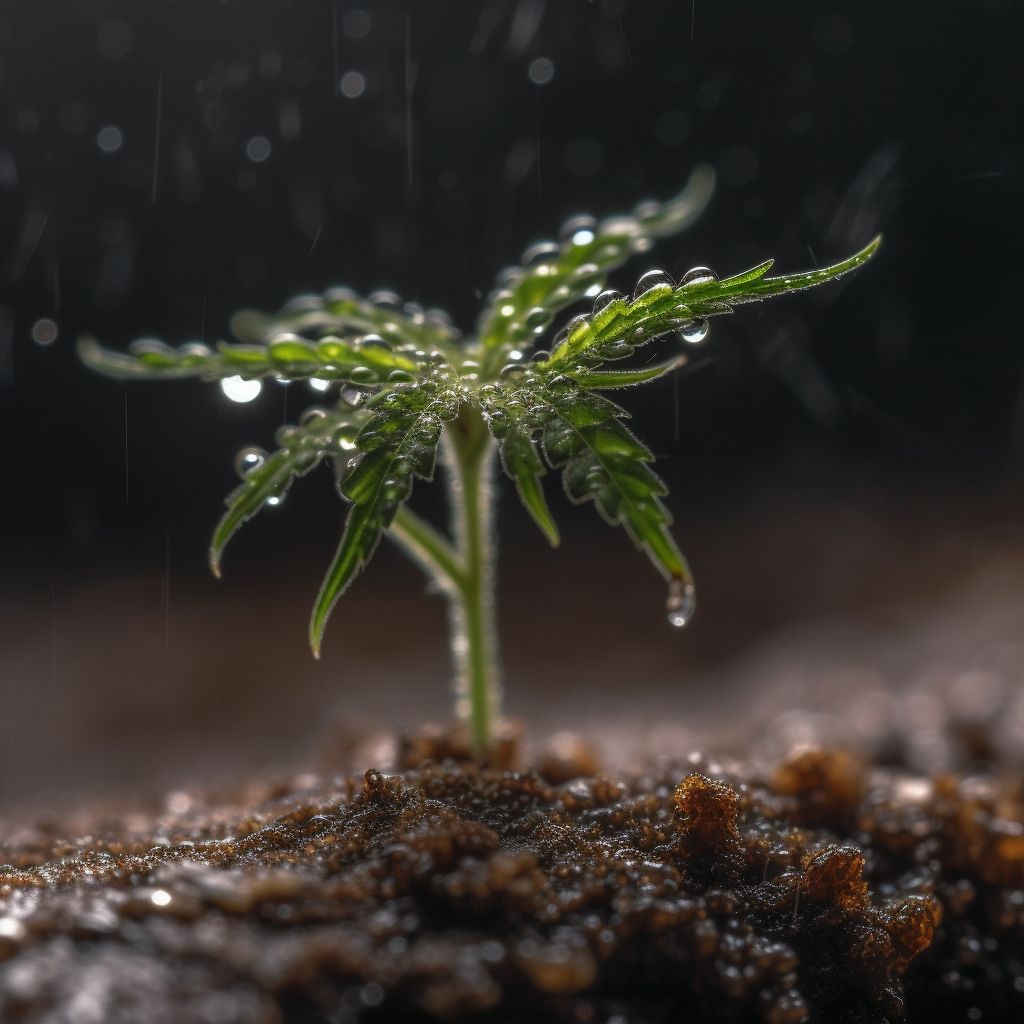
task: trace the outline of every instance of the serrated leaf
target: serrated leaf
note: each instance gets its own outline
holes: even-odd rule
[[[482,348],[506,350],[532,342],[547,326],[553,316],[596,286],[602,288],[607,273],[643,249],[645,240],[674,234],[688,227],[702,212],[714,191],[715,173],[709,165],[701,165],[694,169],[686,186],[679,195],[665,203],[644,203],[634,216],[609,217],[594,228],[575,233],[563,242],[558,252],[532,266],[517,268],[510,272],[481,318],[478,327]]]
[[[880,243],[880,236],[858,253],[841,263],[817,270],[773,278],[764,276],[772,264],[769,260],[744,273],[722,280],[699,281],[673,289],[666,284],[649,289],[631,301],[615,300],[592,316],[582,317],[571,326],[544,366],[561,370],[582,360],[597,361],[628,356],[638,347],[664,334],[681,329],[688,322],[730,312],[732,305],[757,301],[787,292],[816,286],[836,279],[859,267],[873,255]]]
[[[668,491],[647,464],[654,459],[652,454],[620,421],[623,410],[599,396],[587,392],[546,389],[542,390],[542,398],[554,414],[544,431],[544,446],[550,465],[563,468],[563,484],[568,497],[577,504],[592,499],[604,519],[612,525],[623,525],[639,549],[644,550],[666,578],[689,582],[691,578],[689,569],[669,531],[671,517],[660,499]]]
[[[326,455],[341,452],[366,414],[356,409],[326,410],[306,426],[290,428],[287,444],[267,457],[263,464],[249,471],[242,484],[229,495],[225,502],[228,508],[215,530],[209,553],[210,568],[219,578],[221,557],[226,544],[243,523],[250,519],[271,500],[283,498],[294,479],[312,471]]]
[[[354,443],[359,453],[349,471],[340,484],[340,491],[354,504],[346,520],[341,541],[326,575],[315,603],[310,625],[310,641],[314,654],[318,657],[327,620],[335,604],[360,569],[372,556],[382,533],[411,492],[413,476],[431,480],[442,427],[440,402],[423,391],[391,388],[376,396],[367,410],[370,414]]]
[[[231,320],[232,333],[241,341],[266,344],[275,336],[286,333],[318,338],[328,335],[360,335],[377,334],[395,346],[406,345],[427,351],[437,347],[449,355],[460,335],[442,310],[409,311],[416,308],[407,306],[402,312],[388,305],[376,304],[346,288],[334,288],[321,295],[297,296],[274,315],[248,309],[239,311]]]

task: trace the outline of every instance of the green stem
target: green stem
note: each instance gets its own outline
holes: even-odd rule
[[[449,596],[456,594],[464,586],[465,568],[459,556],[447,539],[432,526],[409,509],[407,505],[401,505],[388,531],[389,537],[396,543],[433,578]]]
[[[466,406],[455,421],[445,427],[443,444],[457,553],[464,569],[462,581],[450,600],[451,639],[455,672],[456,714],[469,725],[474,751],[484,756],[491,746],[493,724],[499,713],[500,685],[494,593],[494,518],[492,484],[494,468],[494,445],[479,410]]]

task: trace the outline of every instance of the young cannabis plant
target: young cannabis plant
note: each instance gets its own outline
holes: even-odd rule
[[[714,171],[702,165],[677,197],[665,203],[644,202],[629,216],[572,218],[562,226],[560,242],[542,242],[524,251],[521,265],[501,271],[474,334],[464,339],[441,310],[423,310],[387,291],[361,298],[345,287],[293,299],[275,316],[242,310],[230,325],[241,344],[218,343],[216,351],[192,342],[175,349],[154,340],[139,340],[124,354],[102,349],[92,337],[78,342],[83,360],[101,373],[120,379],[197,377],[236,385],[268,376],[281,380],[310,379],[337,390],[337,402],[305,411],[298,424],[277,430],[277,452],[245,449],[235,462],[244,482],[232,493],[211,545],[210,562],[217,575],[224,546],[240,525],[267,504],[278,503],[294,479],[331,457],[341,495],[350,505],[340,543],[315,603],[310,626],[310,644],[318,656],[328,615],[385,533],[423,567],[449,599],[457,715],[468,723],[475,748],[481,756],[489,749],[500,696],[494,593],[495,538],[492,481],[498,457],[528,511],[553,546],[560,539],[540,482],[548,467],[561,470],[564,490],[572,502],[592,500],[606,522],[623,527],[669,583],[668,612],[672,625],[683,626],[695,609],[691,573],[670,532],[671,517],[661,500],[668,492],[649,466],[654,457],[623,423],[628,414],[599,392],[649,382],[679,367],[687,358],[678,352],[657,365],[619,366],[645,344],[677,334],[690,345],[705,340],[710,317],[731,313],[734,306],[833,280],[871,258],[879,239],[841,264],[804,273],[768,278],[771,261],[725,280],[698,266],[678,281],[656,269],[642,275],[631,296],[603,289],[608,272],[694,222],[714,189]],[[440,447],[453,514],[453,537],[449,539],[407,507],[414,477],[430,481]],[[534,349],[560,311],[586,297],[593,299],[592,311],[575,316],[553,336],[549,350]]]

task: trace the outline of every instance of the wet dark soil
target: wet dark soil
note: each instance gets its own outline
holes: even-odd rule
[[[565,737],[538,756],[536,769],[513,770],[517,746],[509,736],[498,764],[484,769],[467,760],[458,734],[434,729],[406,739],[394,773],[253,781],[233,792],[177,791],[152,807],[112,808],[96,801],[58,819],[37,811],[9,815],[0,828],[0,1019],[6,1022],[135,1022],[195,1024],[451,1020],[655,1024],[680,1021],[962,1021],[1018,1019],[1024,1012],[1024,794],[1018,773],[922,775],[843,751],[797,750],[768,772],[686,751],[631,773],[592,776],[593,751]]]

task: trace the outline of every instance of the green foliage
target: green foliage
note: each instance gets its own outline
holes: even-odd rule
[[[151,338],[134,343],[126,353],[108,351],[88,337],[79,342],[80,355],[95,370],[117,379],[224,378],[316,379],[337,390],[334,405],[306,413],[300,426],[278,430],[279,450],[267,457],[251,454],[242,485],[231,494],[211,547],[211,564],[218,573],[223,547],[240,525],[266,504],[278,502],[293,480],[332,456],[342,497],[351,503],[338,549],[316,600],[310,628],[311,645],[318,652],[333,604],[371,557],[385,530],[430,572],[453,601],[453,649],[468,671],[475,737],[481,750],[488,742],[488,718],[478,707],[494,670],[490,583],[489,467],[496,451],[526,508],[553,546],[560,540],[541,482],[548,468],[561,471],[563,490],[573,503],[591,501],[608,524],[621,525],[669,582],[669,619],[680,626],[693,609],[690,571],[670,532],[665,487],[650,467],[654,455],[625,427],[626,412],[596,392],[654,381],[686,362],[682,351],[653,366],[604,366],[631,357],[640,346],[675,334],[694,344],[704,340],[710,318],[731,313],[735,306],[832,281],[869,260],[880,240],[834,267],[770,278],[771,261],[721,281],[707,268],[694,268],[678,282],[656,270],[642,276],[631,297],[603,289],[607,273],[635,255],[648,252],[655,239],[682,230],[700,215],[714,190],[714,172],[699,166],[682,192],[668,203],[642,203],[631,216],[573,218],[563,226],[561,242],[540,243],[523,253],[523,265],[501,272],[473,337],[462,338],[443,312],[402,303],[390,292],[363,299],[343,287],[295,299],[273,316],[244,309],[230,323],[238,343],[219,342],[214,350],[192,342],[175,349]],[[439,444],[447,443],[449,488],[457,512],[452,542],[407,508],[414,477],[431,480]],[[550,351],[529,351],[549,333],[556,314],[585,298],[594,298],[592,310],[574,317],[553,337]]]

